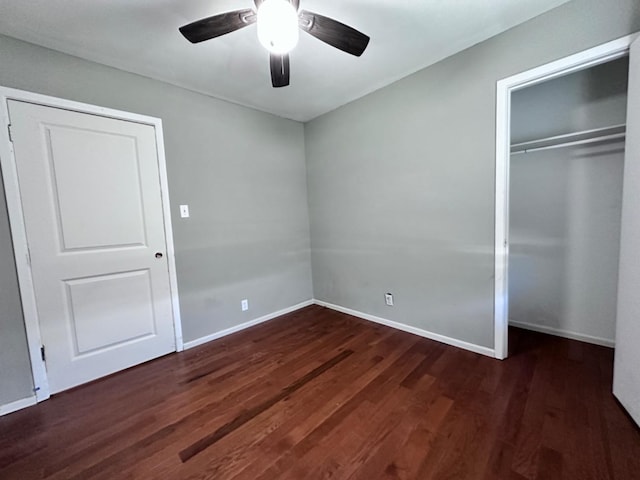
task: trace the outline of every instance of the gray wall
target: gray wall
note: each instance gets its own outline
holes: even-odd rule
[[[511,165],[509,289],[509,319],[611,342],[615,340],[615,327],[624,152],[624,142],[618,141],[602,147],[580,147],[543,151],[512,156]]]
[[[624,141],[616,141],[598,145],[556,149],[511,156],[509,292],[509,319],[612,342],[615,337],[615,325],[624,153]],[[516,92],[512,95],[512,137],[515,142],[626,123],[628,59],[624,58]]]
[[[552,136],[626,123],[627,90],[629,66],[628,56],[620,59],[600,65],[514,92],[512,96],[511,140],[514,144]]]
[[[5,37],[0,37],[0,85],[22,89],[157,117],[163,120],[182,318],[185,341],[192,340],[312,298],[303,124],[231,104],[165,84]],[[0,398],[9,401],[29,396],[30,380],[22,322],[17,312],[18,298],[15,289],[4,290],[4,282],[14,284],[15,275],[10,263],[12,252],[3,237],[0,249],[3,282],[0,363],[3,371],[14,362],[14,356],[21,358],[9,375],[0,376],[0,392],[13,392]],[[179,219],[178,204],[190,204],[191,219]],[[5,209],[0,207],[0,232],[8,229]],[[249,298],[250,310],[241,313],[240,300]],[[13,313],[5,315],[5,305],[10,305]]]
[[[600,0],[576,0],[308,123],[305,127],[311,232],[314,294],[316,298],[483,346],[493,348],[494,190],[496,81],[640,29],[640,4],[635,0],[604,2]],[[396,306],[385,307],[383,293],[394,292]]]

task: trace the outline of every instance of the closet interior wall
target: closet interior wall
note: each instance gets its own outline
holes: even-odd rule
[[[624,153],[624,137],[613,140],[555,148],[511,155],[510,169],[509,272],[509,324],[611,346],[614,342]],[[512,97],[511,145],[550,137],[625,124],[626,116],[628,58],[624,58],[515,92]]]

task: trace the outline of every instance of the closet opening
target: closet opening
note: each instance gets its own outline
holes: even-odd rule
[[[636,196],[640,197],[640,165],[629,161],[629,155],[638,149],[640,120],[633,109],[627,109],[626,102],[636,102],[640,92],[640,34],[633,34],[497,81],[496,89],[495,239],[494,250],[494,357],[501,360],[509,356],[509,319],[515,326],[612,346],[611,330],[633,336],[632,308],[635,296],[629,278],[640,273],[640,264],[636,265],[632,246],[636,244],[635,217],[640,223],[640,207],[636,209]],[[634,350],[625,344],[624,352],[616,348],[616,363],[628,364]],[[620,180],[625,161],[623,202],[620,199]],[[579,325],[586,310],[589,314],[588,327]],[[616,261],[624,266],[616,283]],[[517,170],[511,180],[512,162]],[[623,206],[620,220],[620,202]],[[606,321],[596,319],[607,316]]]
[[[629,63],[628,55],[555,78],[512,92],[511,97],[508,203],[508,305],[507,310],[509,355],[516,355],[529,347],[520,342],[521,328],[609,347],[614,347],[620,241]]]

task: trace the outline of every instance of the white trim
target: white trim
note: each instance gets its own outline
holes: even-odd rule
[[[176,267],[171,216],[171,204],[169,198],[169,192],[163,131],[162,120],[157,118],[157,124],[155,124],[155,130],[158,162],[162,202],[163,218],[166,247],[166,253],[168,265],[171,300],[174,322],[175,347],[177,352],[183,351],[184,347],[179,299]]]
[[[13,145],[10,141],[7,126],[10,122],[7,101],[10,93],[0,86],[0,113],[1,117],[0,134],[0,166],[2,170],[8,214],[12,237],[20,293],[34,386],[34,392],[38,402],[45,400],[50,397],[48,380],[44,363],[41,358],[40,349],[42,345],[38,320],[36,303],[32,280],[31,270],[27,262],[28,254],[28,246],[25,226],[22,214],[21,197],[19,189],[17,171],[14,156]]]
[[[30,397],[29,397],[8,403],[9,404],[0,405],[0,417],[14,412],[34,405],[37,403],[37,399],[35,395]]]
[[[547,326],[509,320],[509,325],[520,328],[537,332],[558,336],[564,338],[570,339],[612,348],[615,346],[615,340],[592,336],[575,332],[568,331]]]
[[[508,356],[508,263],[509,247],[507,235],[508,231],[509,200],[508,202],[510,139],[510,126],[511,94],[506,86],[498,81],[497,92],[497,116],[496,137],[495,206],[495,260],[494,283],[494,348],[496,358],[503,359]],[[504,122],[499,121],[506,116],[508,121]]]
[[[164,226],[171,295],[176,351],[182,350],[182,331],[178,298],[175,259],[172,231],[165,156],[161,119],[97,106],[24,91],[0,86],[0,165],[3,176],[20,290],[36,398],[38,402],[45,400],[51,396],[45,366],[40,354],[41,340],[31,269],[27,261],[28,245],[23,215],[16,164],[13,145],[10,141],[7,127],[10,122],[8,107],[8,100],[28,102],[36,104],[149,125],[154,127],[156,136]]]
[[[257,318],[238,325],[233,326],[206,336],[190,341],[184,343],[184,349],[187,350],[220,338],[246,329],[273,319],[309,306],[315,303],[313,300],[308,300],[286,308]]]
[[[154,126],[161,122],[159,118],[113,109],[65,99],[22,90],[0,86],[0,97],[4,104],[10,99],[32,103],[45,106],[92,114],[94,115],[129,121]]]
[[[503,359],[508,356],[508,306],[509,208],[509,180],[511,92],[616,59],[624,56],[628,53],[629,47],[638,34],[637,33],[607,43],[498,81],[496,96],[496,149],[495,192],[495,238],[494,303],[494,349],[496,358]]]
[[[403,331],[423,337],[442,343],[494,358],[494,350],[490,348],[456,339],[404,324],[372,315],[344,307],[319,300],[314,299],[313,303],[328,308],[369,321],[384,325],[395,329]]]

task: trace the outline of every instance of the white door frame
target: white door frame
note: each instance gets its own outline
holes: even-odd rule
[[[172,229],[165,154],[161,119],[96,106],[20,90],[0,86],[0,166],[2,171],[16,264],[34,385],[35,398],[39,402],[50,398],[50,392],[45,365],[41,357],[41,338],[31,268],[29,262],[29,252],[13,146],[10,138],[9,129],[10,120],[8,106],[9,99],[62,109],[144,124],[154,127],[156,139],[164,228],[170,284],[171,299],[174,327],[176,351],[183,351],[183,344]]]
[[[558,77],[617,59],[628,54],[630,45],[640,34],[635,33],[547,64],[498,81],[497,83],[496,130],[495,197],[495,253],[494,342],[495,358],[504,359],[508,356],[508,302],[509,212],[510,138],[511,110],[511,93],[515,91]]]

